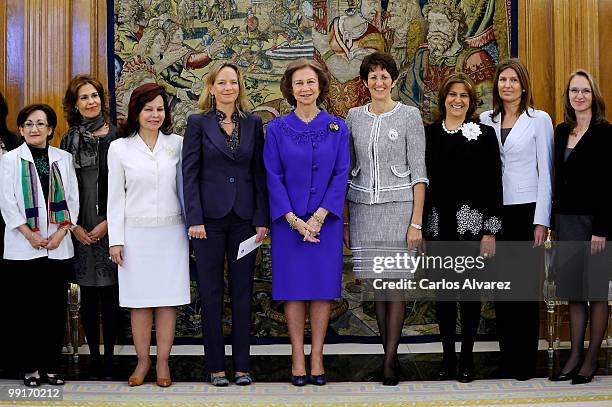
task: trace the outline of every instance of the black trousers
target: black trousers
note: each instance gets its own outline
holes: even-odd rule
[[[45,257],[31,260],[17,261],[7,261],[15,282],[13,300],[11,310],[14,325],[6,331],[15,340],[13,348],[16,352],[17,365],[23,374],[37,370],[50,373],[57,373],[59,369],[66,327],[67,311],[67,283],[71,270],[71,260],[53,260]]]
[[[96,287],[81,286],[81,305],[80,312],[91,357],[96,357],[100,355],[99,351],[100,339],[100,321],[102,318],[102,324],[104,343],[104,355],[109,364],[108,358],[112,358],[117,335],[117,325],[119,312],[118,285],[113,283],[113,285]]]
[[[496,301],[495,306],[497,330],[501,356],[501,367],[504,372],[511,377],[523,379],[534,377],[537,364],[539,332],[539,313],[540,303],[536,301]],[[533,241],[535,204],[504,205],[502,216],[503,229],[500,241]],[[516,265],[516,259],[521,257],[522,253],[512,253],[512,248],[504,247],[499,255],[508,259],[513,259],[512,263]],[[540,263],[522,265],[533,270],[534,279],[538,279],[542,272]],[[512,269],[507,269],[506,273],[512,273]],[[534,259],[528,256],[530,260]]]
[[[255,234],[255,229],[252,225],[252,220],[243,220],[232,210],[229,214],[220,219],[205,218],[206,239],[192,239],[196,255],[200,295],[202,306],[203,339],[207,372],[224,372],[224,341],[222,320],[224,305],[224,262],[227,256],[229,287],[232,315],[231,339],[234,371],[250,372],[250,348],[251,304],[256,250],[238,260],[236,259],[240,243]]]
[[[16,302],[19,297],[19,283],[16,278],[18,276],[12,268],[14,263],[0,258],[0,272],[2,276],[2,282],[0,286],[0,327],[2,327],[2,333],[0,333],[0,370],[10,374],[12,377],[16,372],[18,367],[16,364],[16,346],[18,346],[19,340],[17,336],[19,332],[16,326],[18,319],[16,312]]]
[[[461,327],[461,341],[460,364],[465,367],[473,367],[473,349],[481,314],[481,302],[477,301],[436,301],[436,315],[438,322],[443,349],[443,363],[452,366],[456,365],[455,343],[456,339],[457,304],[459,304]]]

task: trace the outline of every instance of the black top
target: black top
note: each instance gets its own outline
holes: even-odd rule
[[[106,136],[98,138],[97,151],[98,178],[97,183],[98,187],[97,200],[97,214],[102,217],[106,218],[108,190],[108,171],[107,156],[110,144],[113,141],[117,138],[117,130],[115,126],[111,125],[109,127],[109,132]],[[70,152],[70,147],[74,142],[73,138],[79,136],[74,132],[68,131],[63,137],[60,146],[61,149]],[[76,173],[79,185],[80,186],[82,182],[81,172],[77,169]]]
[[[565,214],[588,215],[592,216],[593,235],[605,237],[609,236],[612,229],[612,206],[610,188],[612,180],[612,167],[610,163],[610,153],[612,149],[612,125],[607,122],[598,124],[591,124],[586,132],[575,146],[567,159],[564,157],[571,128],[567,123],[560,123],[555,130],[554,180],[553,189],[553,214]]]
[[[425,127],[426,141],[426,162],[429,185],[426,192],[424,224],[425,236],[431,240],[451,241],[456,240],[479,240],[485,234],[497,235],[501,230],[501,211],[503,202],[501,161],[498,142],[493,128],[479,123],[481,133],[476,140],[468,140],[461,131],[454,134],[447,134],[439,122]]]
[[[43,148],[39,148],[27,145],[31,152],[41,185],[46,203],[48,204],[49,191],[50,183],[50,176],[49,178],[50,170],[48,152],[48,145]]]
[[[509,128],[501,128],[501,134],[500,132],[502,146],[503,145],[504,145],[507,138],[512,129],[511,127]]]
[[[221,131],[224,135],[226,139],[226,143],[229,149],[234,153],[238,147],[240,142],[239,121],[239,115],[236,111],[232,114],[231,119],[234,127],[232,133],[228,134],[224,128],[223,129],[222,123],[226,118],[226,114],[219,110],[215,110],[216,116],[219,123],[219,127]]]

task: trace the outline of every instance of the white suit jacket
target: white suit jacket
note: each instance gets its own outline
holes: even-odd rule
[[[181,170],[182,138],[175,134],[165,135],[160,132],[153,153],[137,134],[126,138],[119,138],[110,144],[107,161],[109,169],[107,215],[110,246],[125,244],[125,226],[140,227],[157,227],[184,223],[182,204],[182,174]]]
[[[546,112],[530,108],[525,112],[521,114],[508,135],[504,144],[501,143],[501,115],[491,118],[491,111],[482,112],[480,116],[481,122],[494,128],[498,139],[502,163],[503,199],[505,205],[529,203],[535,202],[536,208],[533,223],[550,227],[550,220],[552,204],[552,179],[554,130],[551,118]]]
[[[56,249],[52,250],[41,249],[41,250],[34,249],[18,229],[22,225],[27,223],[21,178],[22,174],[21,159],[34,163],[30,149],[24,142],[21,146],[4,155],[0,159],[0,209],[6,224],[4,242],[4,258],[11,260],[28,260],[48,256],[48,258],[61,260],[72,258],[74,254],[72,239],[67,235]],[[71,154],[62,150],[49,146],[48,153],[50,164],[57,162],[61,175],[66,196],[66,200],[72,223],[75,224],[79,214],[79,195],[78,184]],[[40,229],[39,234],[46,239],[56,231],[61,226],[56,224],[48,224],[48,206],[45,200],[41,185],[37,176],[39,225]]]

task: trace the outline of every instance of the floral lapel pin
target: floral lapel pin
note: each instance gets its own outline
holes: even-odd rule
[[[482,133],[479,125],[473,122],[468,122],[463,124],[461,128],[463,136],[467,139],[470,140],[477,140],[478,138]]]
[[[393,141],[397,140],[399,136],[398,131],[395,129],[391,129],[388,134],[389,139]]]
[[[171,156],[175,154],[176,150],[172,146],[168,145],[164,145],[163,148],[166,153]]]
[[[334,132],[338,132],[340,127],[339,128],[339,124],[335,121],[331,121],[328,126],[330,130]]]

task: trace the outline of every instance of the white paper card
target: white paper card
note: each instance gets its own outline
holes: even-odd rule
[[[256,235],[253,236],[240,243],[238,250],[237,260],[243,257],[259,247],[263,242],[263,239],[260,243],[256,243]]]

